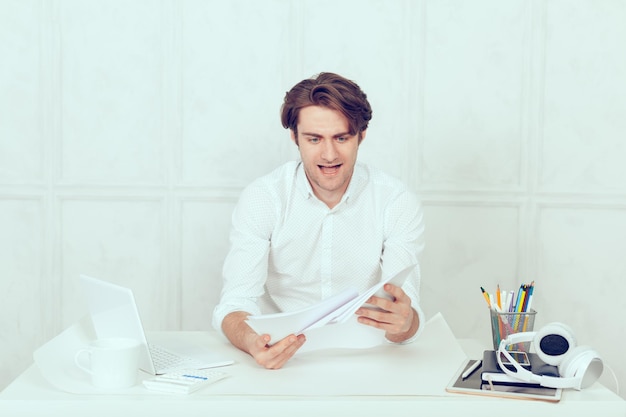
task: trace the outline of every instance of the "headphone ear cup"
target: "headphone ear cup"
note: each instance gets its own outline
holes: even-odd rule
[[[576,341],[572,331],[566,324],[555,322],[547,325],[538,331],[533,340],[533,345],[539,358],[546,363],[550,365],[560,365],[563,361],[568,353],[572,351],[576,346]]]
[[[558,367],[560,376],[564,378],[572,378],[576,376],[578,370],[582,367],[584,358],[587,351],[588,353],[589,348],[585,346],[579,346],[570,351]]]
[[[572,388],[580,389],[589,387],[600,377],[603,371],[603,363],[597,352],[587,346],[579,346],[570,351],[559,367],[559,373],[562,378],[576,378],[578,382],[577,386]]]

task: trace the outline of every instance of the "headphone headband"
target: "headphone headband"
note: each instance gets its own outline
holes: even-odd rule
[[[501,347],[504,341],[506,344],[505,346],[516,344],[520,343],[533,341],[538,332],[521,332],[519,333],[514,333],[510,334],[507,338],[501,341],[500,345]]]

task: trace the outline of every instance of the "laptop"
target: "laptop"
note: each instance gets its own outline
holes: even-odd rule
[[[146,336],[132,291],[127,288],[85,275],[80,275],[80,282],[85,295],[95,332],[98,338],[120,337],[137,339],[142,345],[142,351],[140,355],[140,369],[153,375],[158,375],[184,369],[201,369],[225,366],[234,363],[234,361],[204,347],[192,346],[179,346],[175,349],[149,343]]]

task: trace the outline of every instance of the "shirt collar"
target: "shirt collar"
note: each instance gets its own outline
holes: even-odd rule
[[[295,183],[297,189],[306,200],[314,196],[312,188],[306,176],[304,169],[303,162],[298,160],[298,164],[296,168],[296,179]]]
[[[343,199],[348,203],[349,199],[358,197],[365,188],[368,183],[369,179],[369,174],[368,170],[366,166],[357,162],[355,165],[353,174],[349,185],[347,189]]]
[[[356,198],[363,190],[367,184],[369,179],[368,170],[365,165],[357,162],[355,165],[353,174],[347,189],[342,198],[340,204],[344,202],[348,203],[351,198]],[[296,171],[296,187],[305,200],[316,196],[314,194],[310,183],[307,178],[302,161],[299,161]]]

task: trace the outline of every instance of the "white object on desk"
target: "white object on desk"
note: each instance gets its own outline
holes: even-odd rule
[[[469,368],[464,371],[462,375],[461,374],[462,379],[466,379],[467,378],[482,365],[482,360],[476,360]]]
[[[160,392],[180,394],[190,394],[227,377],[228,373],[211,369],[195,370],[191,369],[174,372],[147,379],[143,381],[143,385],[148,389]]]
[[[100,388],[111,389],[122,389],[130,387],[137,383],[137,371],[139,364],[140,343],[136,340],[127,338],[106,338],[93,341],[86,347],[78,350],[75,355],[75,364],[82,370],[91,375],[93,385]]]

